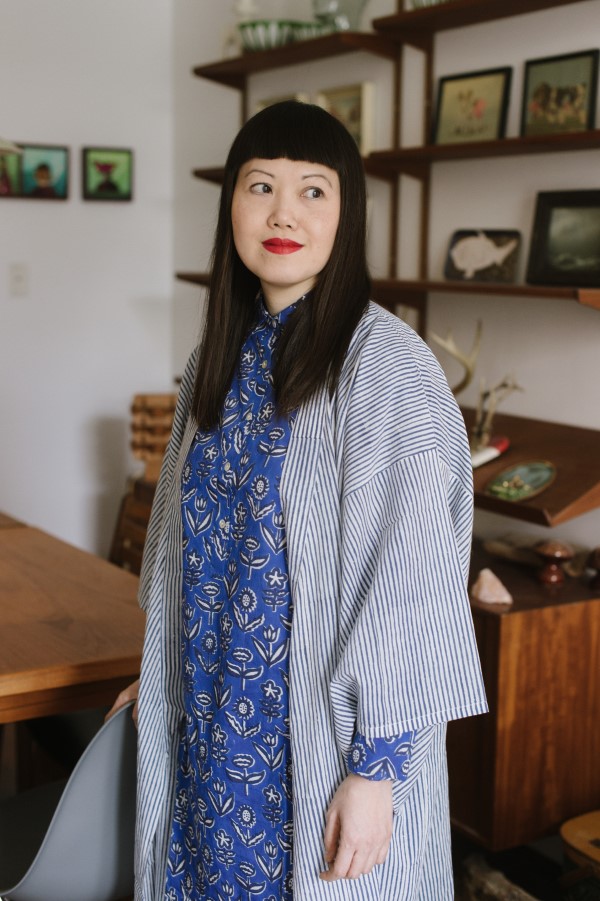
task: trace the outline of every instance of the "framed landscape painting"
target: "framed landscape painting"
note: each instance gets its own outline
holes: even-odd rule
[[[600,190],[582,190],[584,191],[542,192],[537,195],[537,199],[526,281],[533,284],[554,285],[565,285],[577,287],[600,287]]]

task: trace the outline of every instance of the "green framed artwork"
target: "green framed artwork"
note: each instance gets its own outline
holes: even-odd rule
[[[5,197],[19,197],[21,193],[21,154],[5,152],[7,153],[0,153],[0,198]]]
[[[87,200],[110,201],[130,201],[133,196],[133,151],[129,149],[85,147],[83,151],[82,167],[83,179],[83,198]]]
[[[479,71],[443,77],[439,81],[437,105],[431,140],[433,144],[450,144],[497,140],[504,136],[512,70],[509,66],[496,69]]]
[[[24,198],[50,200],[66,200],[68,196],[69,180],[69,148],[63,146],[28,144],[20,144],[23,153],[19,156],[20,164],[20,196]]]

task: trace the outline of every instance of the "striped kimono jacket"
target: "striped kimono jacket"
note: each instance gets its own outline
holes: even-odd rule
[[[294,901],[446,901],[453,898],[449,827],[445,731],[448,720],[485,712],[486,702],[466,588],[472,528],[472,471],[463,420],[437,361],[419,337],[399,319],[370,302],[354,333],[333,399],[324,389],[298,410],[280,487],[287,532],[290,584],[294,607],[289,663],[294,802]],[[139,703],[139,733],[136,901],[163,901],[179,723],[184,711],[179,644],[182,579],[180,474],[196,427],[189,415],[197,356],[193,353],[183,379],[170,443],[165,456],[148,531],[140,585],[140,601],[147,614]],[[323,883],[317,876],[325,868],[323,838],[325,812],[335,791],[347,774],[345,760],[356,727],[367,737],[387,737],[418,729],[407,781],[393,783],[394,829],[388,860],[360,879]]]

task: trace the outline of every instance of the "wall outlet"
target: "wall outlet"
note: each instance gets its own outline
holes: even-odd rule
[[[9,296],[14,298],[27,297],[29,293],[29,266],[25,263],[11,263],[9,266],[8,278],[9,286]]]

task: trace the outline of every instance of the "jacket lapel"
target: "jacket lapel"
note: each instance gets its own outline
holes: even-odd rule
[[[282,474],[280,489],[287,536],[288,562],[291,584],[296,583],[300,573],[304,550],[307,527],[312,506],[315,484],[315,474],[322,449],[324,431],[329,411],[330,404],[326,390],[321,390],[300,408],[295,420]]]

